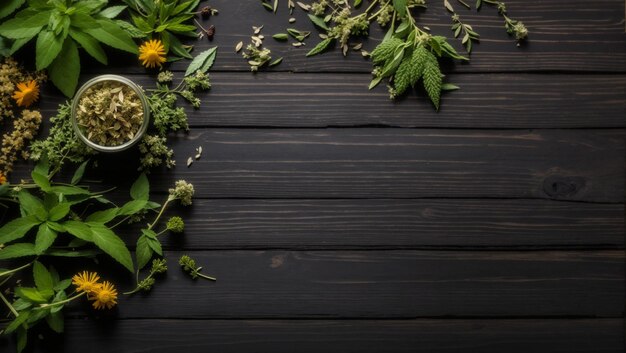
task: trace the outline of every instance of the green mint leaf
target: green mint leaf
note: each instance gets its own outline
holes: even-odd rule
[[[58,234],[53,230],[45,223],[44,223],[39,226],[35,241],[35,253],[39,255],[49,248],[54,242]]]
[[[54,282],[52,276],[45,266],[38,261],[33,262],[33,274],[34,280],[36,287],[40,290],[53,290]]]
[[[84,29],[84,31],[99,41],[112,47],[118,49],[134,54],[138,54],[138,48],[128,33],[121,29],[117,23],[107,19],[100,19],[96,21],[101,27],[89,28]]]
[[[67,221],[61,224],[65,230],[67,232],[79,239],[89,242],[94,242],[93,238],[92,229],[86,224],[82,222],[76,221]]]
[[[153,255],[152,250],[148,243],[148,238],[142,234],[138,239],[135,252],[137,265],[138,270],[142,269],[149,262]]]
[[[0,19],[4,18],[11,14],[15,11],[25,3],[25,0],[4,0],[0,5]]]
[[[66,202],[57,205],[50,209],[48,216],[48,220],[51,221],[55,222],[60,220],[65,217],[69,213],[70,209],[70,204]]]
[[[101,63],[105,65],[108,63],[108,60],[104,50],[97,40],[91,36],[85,33],[76,30],[70,27],[69,33],[70,37],[76,41],[87,53]]]
[[[89,225],[92,231],[94,244],[103,251],[121,264],[132,273],[134,271],[132,257],[124,242],[109,228],[102,224],[98,224],[90,223]]]
[[[67,97],[72,97],[76,89],[80,72],[80,61],[77,47],[74,40],[69,39],[64,41],[62,49],[60,53],[48,68],[50,78],[53,84]]]
[[[45,319],[49,326],[52,330],[58,333],[62,333],[64,330],[64,320],[63,315],[61,311],[55,311],[57,312],[52,312],[48,315],[45,318]]]
[[[133,200],[143,200],[147,201],[149,198],[149,181],[145,173],[142,173],[138,178],[132,185],[130,189],[130,195]]]
[[[48,24],[50,16],[50,11],[40,12],[32,12],[27,9],[19,13],[12,19],[5,22],[0,25],[0,35],[12,39],[31,38],[38,34],[44,25]]]
[[[407,13],[406,12],[407,0],[393,0],[393,4],[394,8],[398,14],[398,15],[403,16]]]
[[[28,320],[30,313],[30,311],[22,311],[19,316],[14,319],[4,330],[4,334],[9,334],[13,332],[17,329],[22,327],[22,323],[23,324]],[[25,347],[25,343],[24,341],[24,345]]]
[[[128,202],[121,207],[118,212],[118,215],[125,215],[123,216],[131,215],[135,214],[142,210],[146,207],[147,201],[143,200],[133,200]]]
[[[38,171],[32,171],[31,176],[36,185],[37,185],[45,192],[49,192],[51,186],[47,176],[44,175],[37,172]]]
[[[116,17],[123,11],[128,7],[124,5],[119,5],[121,6],[112,6],[105,9],[98,13],[98,15],[105,18],[112,19]]]
[[[5,244],[11,241],[21,238],[26,235],[27,232],[35,226],[40,224],[42,222],[38,220],[33,216],[28,216],[19,218],[13,220],[0,227],[0,244]]]
[[[87,222],[91,222],[106,223],[114,219],[118,214],[120,209],[116,207],[112,208],[111,208],[104,210],[95,212],[88,216],[85,220]]]
[[[18,199],[24,216],[32,215],[36,217],[39,221],[44,221],[48,218],[48,213],[45,208],[43,202],[38,198],[29,193],[27,190],[23,189],[18,194]]]
[[[45,291],[40,291],[34,288],[28,287],[16,287],[15,292],[16,296],[30,302],[39,304],[42,303],[46,303],[48,299],[44,292]]]
[[[89,161],[85,161],[78,167],[73,176],[71,180],[71,184],[74,185],[75,185],[81,181],[85,171],[87,165]]]

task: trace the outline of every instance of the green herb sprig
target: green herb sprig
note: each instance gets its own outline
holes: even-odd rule
[[[123,21],[114,19],[127,7],[123,6],[106,7],[109,1],[53,0],[55,1],[28,1],[27,6],[0,25],[0,35],[13,41],[7,54],[10,56],[36,37],[36,64],[37,70],[47,69],[52,83],[70,98],[75,92],[81,67],[78,48],[81,48],[91,56],[103,64],[107,64],[107,57],[101,45],[105,44],[114,48],[137,55],[138,49],[128,31],[133,25]],[[11,0],[0,5],[0,19],[10,15],[24,4],[24,0]]]

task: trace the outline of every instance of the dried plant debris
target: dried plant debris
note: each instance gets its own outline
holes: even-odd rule
[[[123,83],[115,81],[105,81],[88,88],[79,99],[78,108],[76,112],[77,124],[84,129],[84,133],[87,139],[101,146],[119,146],[134,138],[143,123],[144,110],[139,95],[129,86]]]
[[[243,57],[248,60],[248,63],[252,72],[256,72],[263,67],[269,67],[277,65],[283,60],[279,58],[272,61],[271,50],[267,48],[263,47],[263,40],[266,38],[260,33],[264,26],[253,26],[253,35],[251,35],[251,42],[246,47],[245,51],[241,52]],[[244,43],[240,42],[235,48],[237,52],[240,50]]]

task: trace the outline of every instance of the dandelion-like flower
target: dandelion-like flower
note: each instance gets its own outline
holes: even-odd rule
[[[7,181],[7,179],[5,175],[0,171],[0,185],[5,184]]]
[[[18,106],[23,107],[27,107],[31,105],[38,100],[39,96],[39,87],[37,81],[33,80],[27,82],[18,83],[17,88],[12,97],[16,102]]]
[[[101,279],[96,272],[90,272],[84,271],[81,273],[77,274],[72,277],[72,282],[76,287],[76,292],[84,292],[91,293],[101,285],[97,282]]]
[[[113,284],[107,281],[105,281],[97,287],[92,293],[88,295],[88,299],[93,301],[93,307],[96,309],[103,309],[105,308],[110,309],[114,307],[117,303],[118,293]]]
[[[166,52],[164,46],[160,40],[151,40],[143,43],[139,48],[139,59],[145,67],[149,68],[153,68],[157,66],[161,66],[166,60],[165,56]]]

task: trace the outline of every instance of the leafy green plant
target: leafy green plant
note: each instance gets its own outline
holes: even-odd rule
[[[136,27],[152,39],[160,39],[169,55],[168,61],[173,61],[182,58],[192,59],[190,52],[193,46],[185,45],[181,42],[180,37],[186,37],[197,38],[196,26],[193,23],[193,19],[197,12],[195,11],[199,3],[199,0],[123,0],[128,6],[132,21]]]
[[[108,0],[89,0],[85,1],[73,0],[28,0],[26,7],[0,25],[0,35],[13,40],[8,55],[12,54],[36,37],[36,62],[37,70],[48,69],[50,81],[68,97],[74,94],[81,68],[78,49],[81,48],[91,56],[103,64],[107,64],[107,56],[100,43],[131,53],[136,54],[138,50],[128,30],[130,24],[114,19],[127,7],[123,6],[106,7]],[[24,0],[10,0],[0,6],[0,18],[5,17],[24,4]]]

